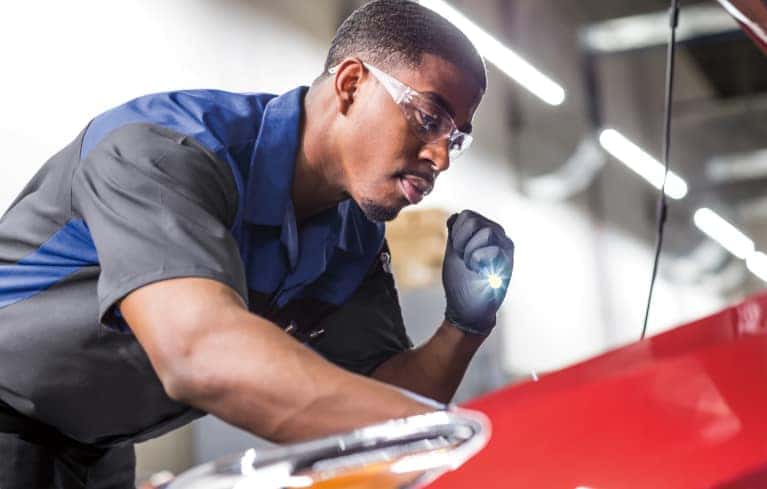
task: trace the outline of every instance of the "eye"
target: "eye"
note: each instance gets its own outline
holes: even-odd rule
[[[416,120],[421,128],[425,132],[433,133],[438,131],[440,126],[440,120],[438,116],[434,116],[420,109],[415,109],[414,114]]]
[[[464,137],[462,136],[458,136],[450,141],[449,146],[449,150],[453,151],[454,150],[459,150],[463,147],[464,141]]]

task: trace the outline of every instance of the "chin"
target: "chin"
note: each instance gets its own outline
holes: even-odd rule
[[[389,206],[380,204],[368,199],[362,199],[358,204],[365,215],[369,220],[376,222],[384,222],[393,220],[397,217],[402,208],[401,206]]]

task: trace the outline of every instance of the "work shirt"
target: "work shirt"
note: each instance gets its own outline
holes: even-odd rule
[[[334,363],[365,375],[391,356],[412,346],[405,332],[388,261],[383,225],[368,220],[353,200],[345,200],[298,225],[290,196],[306,87],[301,87],[281,96],[202,90],[172,92],[142,97],[97,116],[76,139],[43,166],[0,220],[0,399],[24,415],[50,425],[77,441],[107,446],[154,437],[203,414],[168,398],[146,355],[119,311],[119,301],[133,290],[153,282],[180,277],[202,277],[222,282],[237,292],[252,311],[272,321]]]

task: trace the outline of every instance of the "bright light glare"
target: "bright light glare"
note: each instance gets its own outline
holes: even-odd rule
[[[240,460],[240,471],[243,477],[238,480],[232,489],[241,489],[288,488],[300,488],[311,487],[314,482],[312,478],[307,476],[292,476],[292,466],[287,462],[282,462],[268,466],[256,468],[257,455],[256,450],[251,448],[246,451],[242,456]]]
[[[754,252],[755,246],[752,240],[735,227],[713,211],[707,208],[700,208],[694,215],[694,222],[698,228],[738,258],[744,259],[750,256]]]
[[[487,278],[488,283],[492,289],[497,289],[501,287],[502,285],[502,280],[500,276],[494,273],[491,273]]]
[[[420,0],[420,4],[438,13],[459,28],[474,44],[482,56],[496,66],[508,76],[548,104],[555,106],[562,104],[565,99],[565,90],[558,84],[542,73],[523,58],[501,43],[443,0]]]
[[[251,448],[246,451],[241,458],[240,463],[240,467],[241,473],[245,475],[249,475],[255,473],[254,463],[256,459],[256,450]]]
[[[751,272],[762,280],[767,282],[767,254],[760,252],[755,252],[748,256],[746,263],[748,268]]]
[[[438,468],[457,468],[458,464],[457,457],[453,456],[449,451],[439,451],[420,454],[418,454],[405,457],[393,463],[390,469],[393,474],[403,474],[413,472],[420,472]]]
[[[665,168],[662,164],[614,129],[607,129],[602,131],[599,137],[600,143],[604,149],[658,189],[662,187]],[[674,199],[680,199],[686,196],[688,189],[686,182],[673,172],[669,171],[665,194]]]
[[[284,487],[289,488],[303,488],[310,487],[314,484],[314,480],[308,476],[291,476],[285,483]]]

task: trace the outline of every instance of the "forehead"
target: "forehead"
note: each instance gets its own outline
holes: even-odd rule
[[[451,111],[457,126],[460,127],[469,125],[482,96],[479,85],[472,75],[443,59],[427,53],[422,56],[421,63],[418,68],[400,67],[392,70],[392,75],[396,76],[399,80],[416,90],[425,94]]]

